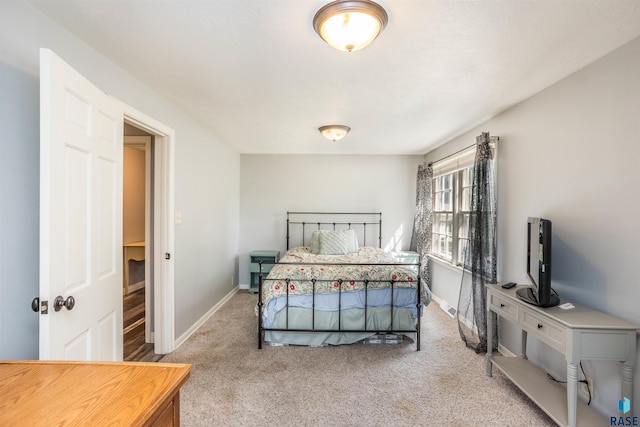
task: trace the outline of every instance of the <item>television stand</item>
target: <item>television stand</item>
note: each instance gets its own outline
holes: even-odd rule
[[[541,307],[551,307],[559,305],[560,300],[558,296],[554,294],[550,294],[550,300],[548,304],[540,304],[539,300],[536,297],[531,287],[522,287],[517,289],[516,294],[520,299],[530,304]]]
[[[520,286],[510,289],[504,289],[498,285],[487,285],[487,343],[493,342],[492,331],[498,315],[505,321],[516,324],[522,330],[521,357],[507,357],[495,354],[489,344],[487,354],[487,375],[491,377],[494,364],[535,403],[561,426],[597,426],[608,425],[608,421],[593,409],[577,398],[579,374],[578,367],[581,360],[616,360],[621,362],[621,397],[633,402],[633,374],[636,357],[636,326],[614,317],[574,303],[574,309],[564,310],[559,307],[541,308],[522,301],[517,295],[517,291],[525,286]],[[567,364],[567,384],[566,389],[547,378],[545,371],[537,367],[527,360],[526,347],[528,333],[563,354]],[[633,415],[633,408],[626,415]]]

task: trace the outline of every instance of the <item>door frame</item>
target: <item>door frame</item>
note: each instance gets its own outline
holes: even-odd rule
[[[172,352],[175,348],[175,315],[174,292],[174,224],[175,198],[175,130],[163,124],[121,101],[117,100],[123,105],[124,113],[124,122],[134,126],[154,136],[154,175],[152,179],[154,183],[153,224],[153,237],[147,236],[148,240],[153,242],[153,262],[154,295],[153,299],[154,349],[155,354],[166,354]]]
[[[144,263],[145,315],[145,343],[154,343],[152,332],[153,320],[149,317],[154,310],[150,296],[153,296],[151,269],[154,263],[149,261],[153,261],[151,252],[153,236],[151,211],[152,205],[151,191],[152,187],[152,142],[153,136],[132,136],[124,135],[124,148],[131,147],[131,148],[140,147],[144,149],[144,210],[144,259],[147,261]],[[127,268],[127,261],[126,256],[123,260],[123,269]],[[128,182],[123,180],[123,192]]]

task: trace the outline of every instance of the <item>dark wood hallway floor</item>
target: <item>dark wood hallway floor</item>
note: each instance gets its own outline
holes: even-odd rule
[[[123,297],[123,339],[124,361],[133,361],[158,362],[163,356],[154,353],[154,347],[153,343],[145,343],[145,290],[142,288]]]

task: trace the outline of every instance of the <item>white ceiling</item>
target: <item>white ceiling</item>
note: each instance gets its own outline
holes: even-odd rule
[[[379,0],[389,15],[389,25],[377,40],[361,51],[346,53],[332,49],[317,36],[312,27],[312,16],[329,0],[159,0],[153,1],[83,0],[35,1],[31,3],[157,92],[202,122],[225,143],[244,153],[421,154],[536,93],[640,35],[640,0],[487,0],[483,1]],[[324,139],[316,128],[328,124],[345,124],[352,128],[351,134],[335,144]]]

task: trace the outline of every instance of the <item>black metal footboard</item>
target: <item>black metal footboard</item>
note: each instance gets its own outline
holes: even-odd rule
[[[265,331],[282,332],[308,332],[331,333],[356,333],[397,334],[415,333],[416,339],[416,350],[420,352],[420,319],[422,311],[421,287],[420,262],[414,263],[363,264],[345,263],[316,263],[270,262],[264,261],[259,263],[258,310],[258,349],[262,348],[263,335]],[[344,329],[342,323],[342,294],[349,291],[343,291],[343,283],[351,282],[350,278],[318,279],[283,278],[283,277],[270,278],[263,275],[263,264],[298,265],[334,266],[338,265],[370,267],[381,266],[388,266],[417,267],[416,279],[402,280],[373,280],[353,279],[353,281],[364,284],[364,323],[362,328],[354,329]],[[312,284],[311,328],[289,327],[289,285],[292,280],[298,281],[303,280]],[[277,280],[286,282],[286,303],[284,308],[286,319],[284,328],[269,328],[263,326],[263,311],[264,307],[263,296],[263,285],[267,282]],[[329,329],[316,328],[315,318],[316,314],[316,287],[324,282],[338,283],[338,327]],[[394,328],[394,289],[401,283],[410,283],[415,286],[416,296],[416,307],[417,315],[415,329],[400,329]],[[389,283],[390,295],[390,323],[387,329],[369,329],[367,324],[369,305],[369,291],[374,283]]]

